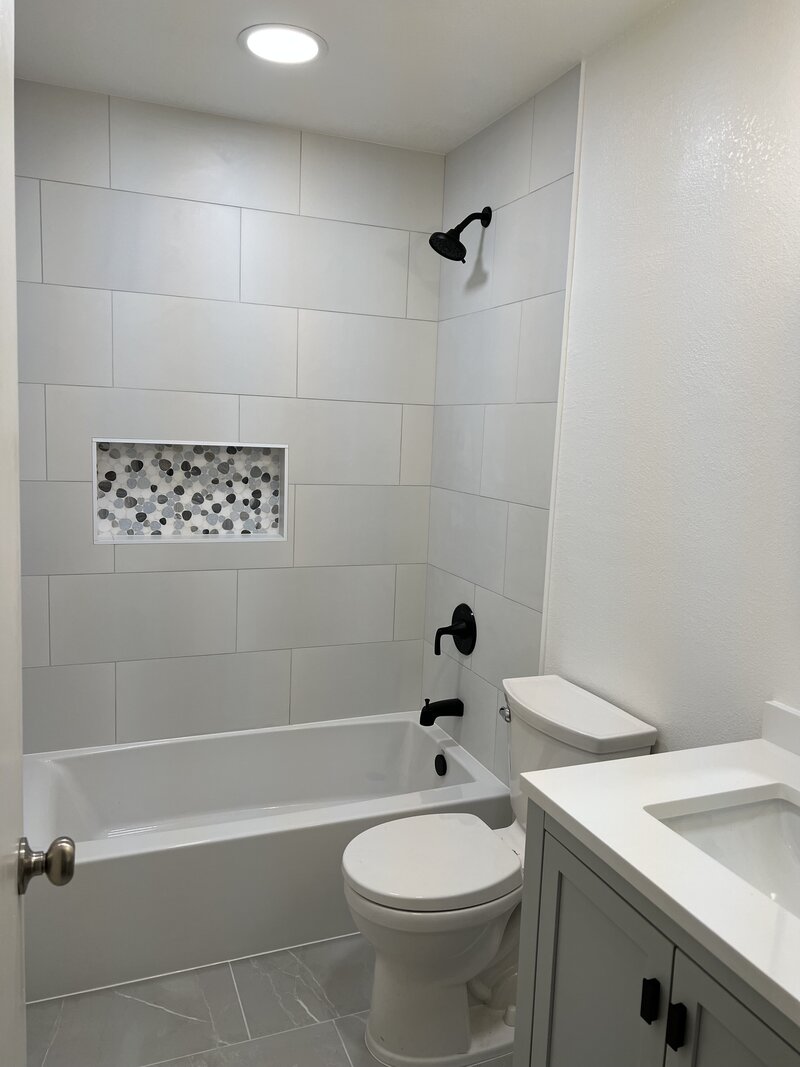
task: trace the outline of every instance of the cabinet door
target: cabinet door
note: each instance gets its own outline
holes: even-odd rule
[[[543,863],[531,1067],[663,1067],[666,1018],[673,954],[671,942],[552,837],[546,836]]]
[[[800,1055],[784,1042],[770,1029],[713,979],[677,950],[669,1013],[677,1022],[669,1026],[668,1039],[679,1048],[667,1047],[666,1067],[800,1067]]]

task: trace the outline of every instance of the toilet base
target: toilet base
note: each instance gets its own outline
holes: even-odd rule
[[[373,1057],[388,1067],[468,1067],[498,1058],[511,1052],[514,1039],[514,1028],[506,1024],[504,1011],[492,1009],[478,1003],[469,1009],[469,1021],[471,1038],[469,1048],[464,1052],[452,1055],[429,1057],[401,1056],[386,1049],[371,1035],[368,1022],[366,1033],[366,1046]]]

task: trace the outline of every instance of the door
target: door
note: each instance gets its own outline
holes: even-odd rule
[[[531,1067],[662,1067],[664,1060],[666,1013],[672,966],[673,946],[661,933],[554,839],[546,835],[543,863]]]
[[[25,1063],[25,1026],[23,983],[23,928],[21,899],[17,893],[17,843],[22,833],[21,768],[20,569],[18,527],[18,439],[16,327],[16,283],[13,104],[14,18],[13,0],[0,0],[0,453],[0,490],[3,502],[3,530],[0,541],[0,1063],[14,1065]]]
[[[671,998],[666,1067],[800,1067],[800,1054],[794,1051],[762,1022],[705,972],[677,950]]]

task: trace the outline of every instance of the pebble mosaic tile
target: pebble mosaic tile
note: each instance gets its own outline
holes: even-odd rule
[[[285,449],[279,446],[232,444],[129,442],[99,439],[95,444],[96,480],[95,541],[102,543],[157,537],[163,540],[192,540],[208,537],[231,539],[271,539],[284,537],[283,516]]]

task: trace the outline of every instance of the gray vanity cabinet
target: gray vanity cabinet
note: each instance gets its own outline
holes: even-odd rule
[[[531,1067],[662,1067],[664,1060],[666,1012],[674,948],[671,942],[561,845],[548,834],[544,849],[533,1027]]]
[[[667,1048],[666,1067],[798,1067],[800,1057],[771,1030],[703,970],[681,952],[676,951],[671,997],[672,1004],[685,1009],[686,1024],[678,1050]]]

